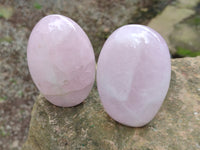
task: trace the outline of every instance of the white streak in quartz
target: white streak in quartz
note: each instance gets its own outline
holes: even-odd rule
[[[139,45],[144,41],[145,44],[148,44],[149,42],[149,40],[147,36],[148,36],[148,33],[146,31],[142,31],[141,33],[140,31],[140,34],[135,33],[131,33],[132,39],[131,39],[133,44],[132,44],[135,49],[138,45]]]
[[[121,123],[127,125],[137,127],[144,125],[151,121],[158,111],[165,97],[169,87],[170,77],[170,60],[169,51],[165,41],[163,39],[157,32],[147,27],[139,25],[127,25],[118,29],[108,38],[103,47],[99,59],[97,69],[97,83],[98,89],[102,103],[106,111],[112,118]]]
[[[62,30],[63,28],[62,29],[63,23],[63,22],[58,19],[55,20],[55,21],[48,24],[50,32],[57,30]]]
[[[82,102],[88,95],[91,89],[94,82],[95,76],[95,60],[92,46],[85,32],[81,29],[79,25],[69,18],[59,15],[50,15],[45,17],[38,22],[34,28],[30,36],[27,51],[27,56],[29,69],[34,82],[42,94],[52,103],[58,106],[67,107],[76,105]]]
[[[93,62],[90,63],[84,66],[76,66],[73,72],[71,73],[76,74],[80,75],[78,74],[81,73],[86,75],[84,76],[79,76],[75,75],[71,77],[73,78],[68,78],[66,81],[66,76],[67,76],[65,72],[63,72],[62,68],[58,68],[60,67],[55,64],[52,64],[50,61],[46,66],[45,74],[46,82],[50,83],[54,88],[54,89],[59,92],[53,94],[54,95],[64,95],[66,94],[65,89],[68,88],[70,88],[72,92],[77,91],[84,89],[85,85],[86,86],[92,85],[90,84],[94,82],[92,81],[88,82],[88,80],[86,79],[91,78],[87,76],[89,75],[90,77],[92,73],[90,69],[90,68],[93,64]],[[79,86],[73,86],[73,83],[72,85],[70,84],[74,81],[75,82],[79,82]],[[48,93],[43,91],[43,94],[46,95],[53,95],[50,93]],[[64,92],[65,94],[63,94]]]
[[[161,41],[159,40],[161,39],[157,37],[161,35],[157,35],[153,32],[152,31],[150,28],[142,25],[138,25],[138,26],[142,26],[140,27],[142,28],[148,32],[148,33],[153,35],[160,43]]]
[[[71,22],[65,19],[61,16],[57,15],[51,15],[53,16],[57,16],[58,18],[59,19],[55,19],[52,23],[51,21],[48,25],[49,29],[50,32],[55,31],[57,32],[58,30],[63,31],[63,30],[66,26],[67,25],[69,26],[67,27],[71,30],[68,31],[72,30],[69,28],[73,28],[71,29],[75,30],[75,28]],[[62,20],[64,19],[64,21]]]
[[[131,47],[136,48],[143,42],[148,45],[149,41],[148,37],[148,33],[145,29],[145,31],[140,32],[140,34],[132,33],[130,35],[126,35],[126,34],[118,36],[114,36],[114,41],[120,45],[122,45],[126,43],[125,47],[128,46],[129,50],[121,49],[120,51],[122,50],[124,54],[123,59],[121,56],[113,55],[112,58],[111,62],[117,66],[121,66],[119,67],[113,68],[110,70],[110,75],[112,72],[116,72],[114,76],[107,76],[105,73],[101,82],[104,82],[105,88],[110,95],[114,98],[119,101],[124,101],[128,100],[129,93],[131,92],[132,79],[133,79],[137,67],[141,62],[139,62],[141,57],[141,52],[139,48],[138,51],[134,53],[132,53],[132,49],[130,49]],[[115,49],[115,52],[118,53],[118,49]],[[132,63],[132,59],[136,60],[134,61],[136,62]],[[121,63],[122,64],[127,64],[122,67]],[[109,82],[111,83],[109,84],[105,84]],[[118,69],[120,68],[120,72]]]
[[[46,64],[46,68],[45,72],[46,76],[46,81],[52,84],[53,85],[59,85],[60,84],[59,81],[61,80],[58,79],[54,70],[55,67],[52,67],[51,64]]]
[[[108,58],[110,60],[110,64],[106,64],[109,65],[107,66],[114,65],[117,67],[113,67],[108,70],[107,70],[105,66],[104,71],[105,70],[103,77],[99,79],[105,87],[107,93],[114,98],[119,101],[124,101],[128,100],[128,97],[131,89],[132,81],[134,75],[136,70],[134,69],[138,66],[141,53],[141,51],[140,50],[136,51],[138,52],[132,53],[132,47],[134,47],[138,45],[140,43],[136,43],[135,39],[129,37],[131,36],[127,35],[123,35],[121,36],[114,36],[113,41],[117,43],[115,46],[119,45],[119,47],[125,44],[126,42],[124,49],[119,48],[115,48],[115,52],[118,53],[124,53],[123,57],[120,55],[112,55],[112,59]],[[136,40],[141,40],[142,36],[141,36]],[[132,63],[132,59],[134,59],[136,63]],[[106,83],[110,82],[109,83],[109,84]],[[126,65],[121,65],[124,64]]]
[[[109,84],[105,84],[105,88],[108,94],[109,93],[111,96],[112,97],[119,101],[126,101],[128,96],[129,96],[130,91],[131,83],[132,82],[130,77],[132,76],[132,72],[126,73],[126,72],[122,74],[124,75],[121,75],[120,79],[116,77],[115,81],[113,78],[113,82],[110,83],[112,84],[107,85]],[[124,87],[125,90],[121,90],[120,88],[116,88],[117,86],[115,84],[116,80],[118,80],[118,85]],[[125,82],[127,83],[123,82],[125,78],[129,79],[131,81]],[[105,82],[107,81],[111,81],[111,79],[105,77]],[[120,76],[119,73],[118,76]]]

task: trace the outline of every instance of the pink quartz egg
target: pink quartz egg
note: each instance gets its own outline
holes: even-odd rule
[[[81,103],[88,95],[93,85],[95,77],[95,59],[93,49],[89,39],[85,33],[78,24],[69,18],[61,15],[50,15],[41,19],[35,26],[31,33],[28,44],[27,53],[28,64],[31,76],[33,80],[37,87],[44,96],[52,103],[58,106],[65,107],[69,107],[74,106]]]
[[[166,42],[157,32],[150,28],[142,25],[128,25],[121,27],[111,34],[105,43],[101,51],[98,62],[97,69],[97,85],[101,100],[105,110],[113,119],[125,125],[135,127],[139,127],[143,126],[152,120],[160,108],[163,102],[168,90],[170,82],[171,72],[170,54]]]

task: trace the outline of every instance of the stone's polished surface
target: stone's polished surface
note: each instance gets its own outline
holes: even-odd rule
[[[35,84],[42,94],[52,103],[58,106],[65,107],[75,106],[83,101],[88,95],[93,85],[95,77],[95,61],[93,49],[91,44],[87,36],[84,32],[79,25],[69,18],[59,15],[49,15],[40,20],[36,25],[33,30],[30,36],[28,44],[27,53],[28,64],[31,75]]]
[[[103,47],[98,61],[97,70],[97,85],[101,100],[105,110],[113,119],[125,125],[136,127],[143,126],[152,120],[160,108],[168,91],[171,74],[170,54],[166,43],[162,37],[157,32],[150,28],[142,25],[127,25],[118,29],[108,38]]]

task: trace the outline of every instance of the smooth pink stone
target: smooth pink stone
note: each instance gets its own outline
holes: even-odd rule
[[[125,125],[136,127],[143,126],[152,120],[161,106],[163,102],[169,87],[171,72],[170,54],[166,43],[162,37],[157,32],[150,28],[142,25],[127,25],[118,29],[108,38],[103,47],[98,61],[97,70],[97,85],[101,100],[106,112],[115,120]]]
[[[79,25],[69,18],[59,15],[50,15],[41,19],[36,25],[32,31],[29,39],[27,51],[27,56],[29,69],[34,82],[42,94],[52,103],[58,106],[65,107],[75,106],[83,101],[88,95],[93,85],[95,77],[95,59],[93,49],[91,44],[87,36],[84,32]]]

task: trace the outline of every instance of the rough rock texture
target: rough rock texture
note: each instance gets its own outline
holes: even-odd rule
[[[60,108],[51,104],[40,95],[37,100],[33,108],[31,121],[28,139],[24,145],[23,150],[76,150],[80,149],[83,150],[87,149],[94,150],[168,150],[195,150],[200,149],[200,100],[200,57],[190,58],[176,59],[172,60],[172,75],[170,87],[168,94],[159,112],[153,120],[147,126],[140,128],[130,128],[117,123],[108,116],[103,109],[95,86],[90,95],[83,103],[75,107],[69,108]]]
[[[177,49],[176,54],[178,56],[182,56],[182,57],[186,56],[190,56],[194,57],[195,56],[200,55],[200,44],[199,39],[200,31],[200,6],[199,9],[199,15],[197,14],[194,15],[186,19],[180,23],[176,25],[173,32],[170,36],[169,38],[172,45]]]
[[[171,54],[174,55],[181,55],[180,48],[183,52],[184,50],[193,52],[198,51],[200,52],[199,45],[199,33],[200,35],[199,26],[200,18],[199,14],[200,10],[200,0],[177,0],[167,6],[161,14],[151,20],[148,25],[160,33],[164,38],[167,42],[169,46]],[[183,55],[183,57],[186,56],[191,56],[189,55]],[[194,56],[198,55],[197,52]]]

